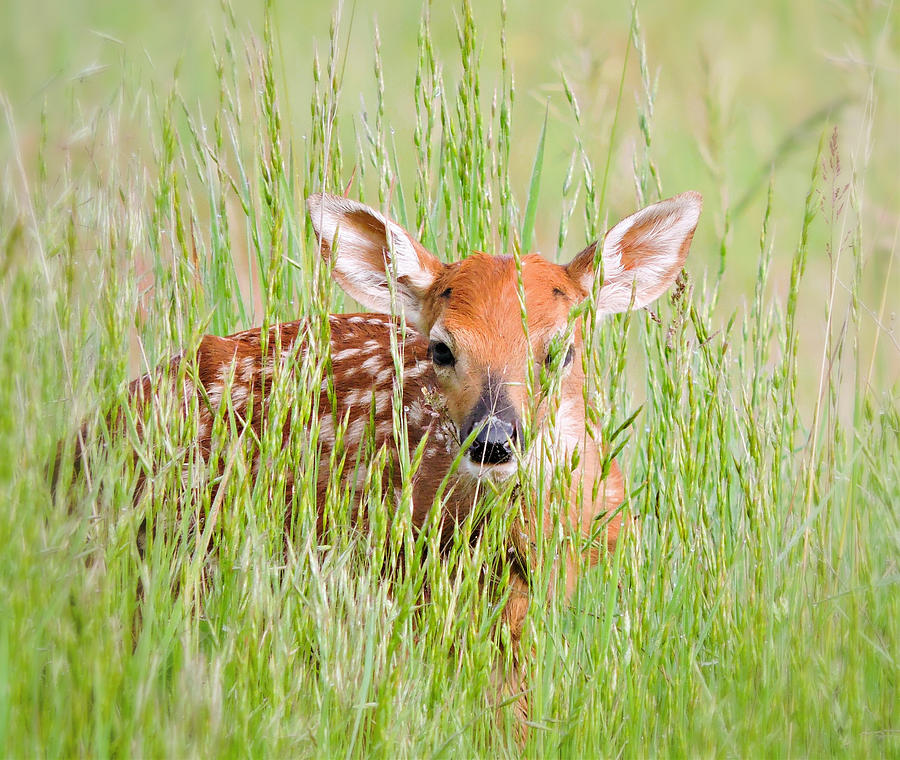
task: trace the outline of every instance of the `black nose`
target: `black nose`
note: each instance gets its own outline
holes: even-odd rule
[[[518,430],[518,415],[503,385],[495,382],[488,376],[481,390],[479,398],[462,427],[462,438],[468,439],[473,430],[477,431],[467,453],[471,461],[479,465],[498,465],[509,461],[512,457],[513,447],[517,444]]]
[[[477,464],[493,465],[505,463],[511,459],[513,446],[516,442],[517,432],[515,424],[495,416],[491,416],[481,422],[482,427],[471,444],[468,453],[471,460]]]

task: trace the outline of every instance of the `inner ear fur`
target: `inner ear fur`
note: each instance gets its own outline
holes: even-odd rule
[[[314,194],[306,200],[313,226],[322,248],[323,255],[332,259],[334,276],[340,287],[355,300],[371,310],[387,313],[392,309],[389,277],[396,275],[395,292],[407,318],[417,324],[422,313],[422,298],[445,266],[424,248],[409,232],[373,208],[347,198],[326,194]]]
[[[597,295],[598,311],[610,313],[625,311],[630,307],[639,308],[651,303],[671,286],[684,265],[699,218],[703,197],[697,192],[686,192],[645,208],[626,218],[609,230],[604,239],[600,260],[602,267],[602,282]],[[597,243],[593,243],[576,256],[565,268],[569,276],[587,293],[592,292],[595,278],[600,274],[597,265]]]

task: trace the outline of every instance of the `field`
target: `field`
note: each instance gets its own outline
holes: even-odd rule
[[[900,335],[897,330],[900,223],[900,17],[890,2],[724,2],[564,3],[550,15],[545,3],[253,3],[137,4],[0,0],[0,627],[0,752],[6,756],[415,756],[900,756]],[[529,713],[525,736],[493,683],[510,653],[497,616],[507,590],[504,577],[487,586],[515,509],[508,493],[485,493],[483,540],[466,524],[446,557],[433,550],[434,533],[410,534],[410,492],[383,494],[376,478],[365,484],[372,530],[361,534],[348,519],[348,495],[336,488],[327,505],[335,528],[327,546],[315,542],[317,425],[260,444],[266,466],[256,480],[219,419],[225,473],[211,498],[219,464],[191,456],[197,421],[164,391],[143,440],[110,431],[107,413],[125,408],[127,382],[210,334],[223,335],[248,327],[354,309],[319,259],[304,199],[323,188],[386,210],[446,261],[472,252],[540,252],[563,262],[640,206],[692,188],[706,199],[683,281],[649,309],[589,325],[586,392],[593,418],[620,456],[634,529],[583,578],[571,601],[552,590],[553,559],[569,537],[561,525],[534,548],[523,652]],[[276,383],[277,413],[310,416],[327,363],[315,345],[297,373]],[[558,511],[564,472],[555,472],[551,493],[532,495],[531,509]],[[73,479],[75,435],[85,421],[87,471]],[[303,486],[287,522],[283,485],[287,471]],[[139,472],[150,473],[154,487],[132,502]],[[61,441],[59,488],[49,475]],[[405,484],[415,475],[415,458],[402,466]]]

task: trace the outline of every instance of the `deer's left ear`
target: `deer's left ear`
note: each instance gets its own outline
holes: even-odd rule
[[[633,302],[633,308],[640,308],[654,301],[672,285],[685,262],[702,207],[702,196],[696,192],[686,192],[645,208],[628,217],[609,230],[604,239],[601,257],[603,278],[597,300],[598,312],[613,313],[626,311]],[[576,256],[566,267],[566,271],[578,285],[588,292],[592,291],[595,277],[600,274],[595,267],[596,242]]]
[[[322,254],[333,259],[333,275],[342,289],[365,307],[383,313],[391,311],[391,280],[398,300],[408,321],[417,326],[421,323],[423,299],[426,292],[444,268],[443,263],[430,253],[404,229],[374,209],[347,198],[326,194],[315,194],[306,199],[311,220],[322,247]]]

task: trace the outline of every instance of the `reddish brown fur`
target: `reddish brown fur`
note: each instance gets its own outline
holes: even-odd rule
[[[459,420],[473,405],[489,373],[504,382],[515,406],[524,412],[528,405],[525,358],[527,350],[518,293],[518,275],[513,257],[474,254],[461,261],[446,267],[427,294],[423,322],[427,330],[440,320],[445,330],[454,338],[461,361],[466,361],[463,383],[444,387],[452,417]],[[547,261],[535,253],[522,258],[522,280],[525,297],[528,334],[538,371],[546,356],[550,339],[561,326],[565,326],[570,310],[587,295],[564,267]],[[576,489],[584,487],[586,507],[581,514],[568,515],[568,523],[588,534],[596,516],[615,509],[624,497],[621,473],[614,462],[594,504],[589,497],[594,482],[599,480],[603,456],[586,429],[583,393],[584,378],[579,358],[582,347],[581,331],[576,329],[574,337],[575,359],[563,382],[562,399],[576,410],[573,415],[580,426],[581,473],[571,495],[572,505],[578,502]],[[609,547],[614,546],[621,527],[621,516],[617,516],[609,523],[607,535]],[[554,516],[544,515],[548,531]],[[569,572],[569,583],[574,584],[575,573]],[[543,408],[538,408],[538,422],[542,421]],[[441,296],[449,290],[449,297]]]
[[[394,375],[389,339],[391,329],[399,332],[397,325],[384,314],[343,314],[330,317],[333,386],[338,389],[333,409],[325,389],[320,390],[318,404],[321,426],[322,460],[327,461],[334,439],[328,432],[345,423],[348,433],[374,422],[370,439],[375,449],[387,448],[390,463],[384,475],[384,489],[400,489],[401,482],[392,424]],[[299,355],[303,350],[305,320],[273,326],[269,331],[266,353],[262,352],[261,329],[243,331],[227,337],[204,336],[192,361],[203,391],[198,393],[200,434],[196,445],[205,459],[211,455],[212,422],[224,400],[223,393],[229,386],[228,411],[236,416],[239,434],[248,423],[252,435],[244,436],[250,447],[266,433],[269,415],[269,398],[275,372],[291,371],[284,354]],[[425,424],[409,424],[409,444],[412,451],[428,435],[427,451],[428,465],[417,471],[413,485],[414,523],[421,526],[457,450],[439,411],[428,402],[434,386],[433,370],[426,359],[427,345],[421,335],[409,328],[401,345],[405,371],[402,400],[406,416],[419,413]],[[442,527],[445,541],[450,539],[457,520],[464,519],[473,502],[472,484],[458,483],[447,500],[447,517]],[[355,464],[364,436],[344,435],[344,452],[348,464],[342,476],[346,482],[355,478]],[[130,392],[140,406],[153,402],[151,376],[147,375],[131,383]],[[323,505],[331,476],[327,467],[320,467],[317,484],[317,501]],[[290,410],[282,432],[285,445],[298,433]],[[367,358],[377,360],[378,371],[361,377],[358,366]],[[291,502],[295,473],[285,472],[286,501]],[[166,374],[173,378],[183,357],[177,357],[170,365]],[[366,392],[352,404],[349,388],[362,388]],[[389,402],[371,407],[372,394]],[[274,371],[265,367],[266,359],[277,362]],[[318,529],[325,528],[321,514]]]
[[[389,341],[390,331],[399,329],[388,316],[373,314],[331,315],[331,362],[336,404],[332,410],[326,390],[319,391],[319,415],[330,431],[345,422],[348,433],[373,419],[372,441],[376,449],[386,447],[391,465],[384,474],[385,489],[401,487],[392,425],[394,376]],[[244,436],[250,447],[266,433],[273,372],[265,369],[265,360],[303,351],[304,321],[280,324],[270,329],[264,355],[259,328],[224,337],[204,336],[197,350],[193,365],[203,390],[197,394],[199,410],[198,450],[205,459],[210,457],[212,422],[223,401],[223,389],[230,384],[229,411],[235,415],[239,431],[248,423],[253,435]],[[404,363],[403,412],[408,419],[409,445],[413,451],[427,435],[426,459],[414,478],[414,525],[422,525],[459,447],[441,412],[429,403],[438,389],[432,366],[426,359],[427,343],[418,331],[407,327],[405,341],[401,345]],[[510,288],[515,295],[515,270],[511,259],[495,259],[483,255],[467,259],[468,267],[455,267],[445,282],[462,296],[459,309],[455,297],[443,314],[445,324],[465,332],[466,319],[493,319],[493,329],[475,343],[487,356],[509,366],[510,359],[501,357],[501,349],[521,351],[524,337],[517,304],[510,305]],[[554,288],[573,289],[560,273],[562,267],[529,256],[525,268],[530,337],[540,346],[555,319],[570,309],[568,296],[554,293]],[[590,488],[601,466],[602,454],[595,445],[584,446],[581,457],[585,478],[584,511],[564,518],[574,528],[589,534],[596,516],[616,507],[623,497],[622,477],[615,462],[594,504],[590,500]],[[472,479],[457,479],[446,502],[442,531],[443,541],[450,541],[456,524],[472,507],[476,485]],[[490,316],[478,307],[475,295],[484,275],[483,267],[493,267],[495,304],[505,304]],[[515,641],[519,637],[527,603],[520,580],[513,583],[517,590],[505,615]],[[345,481],[352,481],[362,436],[345,435]],[[130,391],[140,406],[152,402],[152,378],[148,375],[133,382]],[[571,385],[583,421],[580,362],[574,363]],[[317,483],[318,503],[324,504],[331,474],[322,466]],[[290,413],[281,432],[286,445],[297,432]],[[614,546],[622,520],[617,516],[608,527],[608,545]],[[576,579],[577,557],[570,558],[566,584],[570,591]],[[367,359],[377,359],[377,372],[360,375],[360,364]],[[322,458],[327,462],[332,438],[321,434]],[[288,504],[293,490],[294,473],[284,473]],[[353,387],[366,389],[365,397],[349,404]],[[171,363],[165,374],[174,378],[182,356]],[[553,515],[543,515],[544,531],[552,531]],[[371,406],[371,393],[389,402]],[[580,482],[574,483],[571,504],[576,504]],[[291,371],[281,359],[275,371]],[[409,418],[416,412],[424,424]],[[591,552],[592,562],[599,556],[595,547]],[[528,530],[532,541],[537,526]],[[319,529],[325,528],[320,514]]]
[[[606,533],[608,546],[615,546],[623,522],[616,510],[625,496],[622,476],[614,461],[606,468],[598,434],[586,423],[581,328],[576,324],[567,363],[560,375],[555,417],[549,419],[547,398],[529,399],[529,378],[538,377],[553,340],[566,334],[572,308],[596,289],[595,307],[608,313],[648,304],[668,288],[683,265],[703,203],[698,193],[685,193],[639,211],[615,226],[599,250],[602,272],[598,272],[598,243],[589,246],[564,267],[533,254],[522,257],[520,270],[512,257],[475,253],[458,262],[444,265],[408,233],[378,211],[348,199],[321,194],[309,197],[308,208],[325,257],[332,263],[334,276],[348,294],[374,309],[399,308],[434,347],[433,380],[457,429],[475,437],[467,462],[470,476],[509,477],[515,469],[510,460],[514,448],[526,464],[543,449],[521,450],[518,431],[527,417],[540,436],[547,435],[556,464],[578,452],[579,459],[564,515],[526,515],[525,543],[533,543],[539,531],[549,532],[558,519],[584,538],[604,515],[612,514]],[[571,593],[583,562],[574,548],[558,563]],[[507,607],[506,618],[517,639],[526,601],[518,598]],[[425,461],[424,466],[445,473],[445,463]],[[597,547],[586,547],[589,560],[597,561]]]
[[[546,397],[528,398],[529,355],[538,378],[552,340],[568,327],[568,315],[594,285],[596,244],[589,246],[564,267],[531,253],[520,261],[528,332],[522,324],[518,271],[513,257],[476,254],[445,266],[403,230],[372,209],[336,196],[312,196],[308,203],[325,258],[335,255],[334,276],[347,293],[374,308],[386,308],[395,295],[414,323],[401,339],[397,322],[385,314],[337,314],[330,317],[332,382],[336,393],[333,409],[325,385],[318,392],[321,462],[328,461],[338,425],[346,425],[345,461],[367,467],[360,448],[366,440],[388,453],[382,484],[385,490],[401,488],[393,419],[395,411],[406,419],[411,451],[425,440],[425,456],[413,482],[414,528],[423,524],[459,450],[459,431],[466,416],[502,414],[495,406],[482,413],[485,398],[498,389],[516,421],[533,411],[535,427],[552,438],[555,456],[569,457],[577,448],[579,459],[563,514],[527,515],[508,540],[519,563],[511,578],[512,593],[503,615],[515,645],[519,640],[528,603],[527,559],[540,532],[551,533],[559,519],[579,538],[589,538],[603,515],[614,515],[606,527],[607,547],[614,547],[622,529],[623,476],[614,461],[604,470],[604,455],[598,436],[586,422],[580,325],[574,329],[571,361],[561,374],[557,414],[550,420]],[[207,460],[213,455],[212,423],[224,402],[254,455],[254,476],[261,465],[255,443],[269,432],[273,376],[294,373],[305,350],[306,321],[278,324],[264,337],[258,328],[224,338],[204,336],[186,378],[197,378],[201,387],[174,389],[188,414],[195,400],[199,408],[197,452]],[[612,312],[650,301],[668,288],[685,260],[700,210],[700,195],[688,192],[645,209],[617,225],[613,244],[603,246],[603,260],[613,277],[596,296]],[[445,543],[472,507],[485,459],[481,459],[476,473],[456,474],[444,502],[441,527]],[[556,564],[565,577],[565,593],[571,593],[583,565],[596,563],[601,549],[575,540]],[[394,410],[395,373],[390,346],[391,333],[397,333],[402,357],[402,410]],[[323,508],[332,476],[322,465],[317,480],[318,534],[328,529]],[[139,406],[153,403],[153,382],[146,376],[132,383],[131,392]],[[446,344],[453,361],[437,368],[429,358],[429,341]],[[300,431],[295,409],[289,409],[280,434],[286,447]],[[360,473],[352,463],[341,474],[344,483],[354,485],[357,508],[362,494]],[[490,462],[503,478],[516,469],[507,459]],[[289,506],[293,498],[294,472],[283,473]],[[177,357],[164,374],[174,381],[184,357]],[[387,292],[388,271],[397,273],[396,291]],[[528,468],[529,451],[518,451]],[[517,446],[506,432],[503,445]],[[519,676],[514,674],[507,687],[514,688]]]
[[[526,405],[526,344],[518,295],[517,273],[513,257],[477,253],[447,267],[430,290],[425,300],[428,304],[423,320],[429,329],[440,319],[458,345],[458,352],[467,362],[467,382],[447,395],[454,418],[461,419],[461,410],[473,407],[488,372],[504,381],[516,407],[523,410]],[[555,328],[566,323],[567,314],[576,303],[586,295],[566,273],[564,267],[549,262],[535,253],[522,258],[522,271],[529,337],[538,368],[545,358],[549,341]],[[452,292],[448,298],[440,297],[448,289]]]

